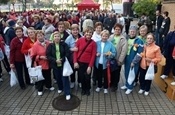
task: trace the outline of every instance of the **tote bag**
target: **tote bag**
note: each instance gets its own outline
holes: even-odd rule
[[[0,60],[1,62],[4,58],[4,55],[2,49],[0,47]]]
[[[154,63],[152,61],[149,66],[145,76],[145,80],[153,80],[154,78],[154,73],[155,75],[154,70]]]
[[[25,56],[26,67],[29,68],[30,68],[32,64],[32,60],[29,54],[23,56]]]
[[[17,83],[18,85],[18,80],[14,71],[15,70],[11,70],[10,79],[10,86],[12,87],[16,85]]]
[[[63,65],[63,76],[66,76],[64,77],[69,76],[73,73],[73,70],[67,58],[68,57],[65,57],[65,61]]]
[[[127,82],[128,82],[129,85],[131,85],[135,79],[135,73],[134,68],[130,68],[130,69]]]
[[[37,67],[32,67],[28,68],[29,75],[30,77],[31,83],[34,83],[39,81],[44,80],[44,78],[42,72],[42,67],[40,66],[35,66]]]

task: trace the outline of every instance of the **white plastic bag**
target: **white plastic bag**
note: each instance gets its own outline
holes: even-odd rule
[[[2,49],[0,47],[0,60],[1,62],[4,58],[4,55]]]
[[[28,55],[24,55],[25,57],[26,67],[29,68],[31,67],[32,61],[32,60],[29,54]]]
[[[66,76],[64,77],[69,76],[73,73],[73,70],[67,58],[65,58],[65,61],[63,65],[63,76]]]
[[[44,80],[44,78],[42,74],[42,67],[40,66],[35,66],[37,67],[32,67],[28,68],[28,70],[30,78],[31,83],[34,83],[39,81]]]
[[[12,87],[17,84],[18,84],[18,80],[14,71],[12,70],[11,69],[10,80],[10,86]]]
[[[154,73],[155,75],[154,70],[154,63],[152,61],[149,66],[145,76],[145,80],[153,80],[154,78]]]
[[[9,46],[5,44],[4,46],[5,52],[6,55],[9,60],[10,54],[10,46]]]
[[[135,79],[135,73],[134,68],[130,68],[130,69],[127,81],[129,85],[131,85]]]

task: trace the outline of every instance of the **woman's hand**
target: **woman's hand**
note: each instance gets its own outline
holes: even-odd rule
[[[78,51],[78,48],[76,47],[72,47],[74,48],[70,48],[70,51],[75,51],[73,52]]]
[[[74,68],[77,69],[79,68],[79,64],[78,63],[74,63]]]
[[[61,64],[62,63],[62,59],[60,59],[56,60],[57,65],[58,64]]]
[[[39,59],[47,60],[47,57],[45,56],[39,56]]]
[[[148,58],[146,58],[144,59],[148,62],[152,62],[152,59]]]
[[[130,67],[133,68],[134,67],[134,63],[131,63]]]
[[[96,56],[99,57],[100,55],[100,53],[97,53]]]
[[[88,76],[91,72],[91,67],[88,67],[87,70],[87,71]]]
[[[10,67],[11,69],[15,69],[15,65],[14,64],[10,64]]]
[[[175,59],[175,56],[173,56],[173,59]]]

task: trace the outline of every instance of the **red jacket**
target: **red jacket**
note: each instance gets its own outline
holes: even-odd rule
[[[21,51],[22,46],[24,41],[26,38],[27,37],[23,37],[23,41],[22,39],[23,42],[21,42],[19,38],[15,37],[16,38],[13,38],[10,44],[10,64],[14,64],[15,61],[20,62],[25,62],[25,60],[24,56]]]
[[[33,45],[36,41],[36,38],[34,42],[29,38],[27,38],[24,42],[22,46],[21,52],[24,54],[28,54],[29,53],[29,49],[31,49]]]
[[[79,39],[78,40],[76,43],[76,48],[77,46],[78,50],[77,52],[74,52],[74,63],[79,62],[77,61],[87,63],[89,64],[89,67],[92,67],[94,64],[96,53],[96,44],[92,39],[92,42],[90,43],[82,54],[80,58],[79,59],[78,61],[77,59],[86,45],[87,43],[87,41],[85,37],[83,37]]]
[[[4,40],[2,36],[0,36],[0,48],[1,48],[3,52],[5,52],[4,45]]]

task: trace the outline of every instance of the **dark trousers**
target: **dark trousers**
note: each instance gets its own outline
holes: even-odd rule
[[[149,92],[151,86],[152,80],[145,80],[145,74],[146,76],[147,69],[144,69],[140,68],[140,74],[139,79],[140,85],[140,89],[144,90],[148,92]]]
[[[95,65],[94,65],[92,78],[94,83],[96,83],[97,79],[97,69]]]
[[[164,40],[166,36],[164,37],[162,37],[162,34],[159,34],[159,38],[157,39],[159,39],[158,46],[160,47],[161,51],[162,52],[163,52]]]
[[[69,77],[67,76],[62,76],[63,71],[62,67],[57,67],[53,69],[54,75],[56,75],[55,78],[56,78],[59,90],[63,90],[65,94],[66,95],[70,95],[70,86]]]
[[[87,75],[87,71],[86,73],[89,64],[88,63],[84,63],[80,62],[79,63],[78,75],[81,81],[82,86],[82,90],[85,91],[89,91],[91,87],[91,84],[90,86],[91,82],[91,73]]]
[[[121,66],[118,66],[117,70],[115,70],[112,72],[111,73],[111,87],[116,87],[117,89],[118,85],[118,84],[120,80],[120,76]]]
[[[52,87],[51,82],[51,70],[50,69],[44,70],[43,68],[42,72],[44,79],[45,80],[38,81],[37,84],[38,91],[43,91],[43,86],[45,85],[46,88],[51,88]]]
[[[25,76],[25,80],[26,84],[30,84],[30,80],[27,68],[25,62],[15,62],[15,68],[17,73],[19,84],[21,88],[24,87],[25,87],[24,79],[23,74],[23,68],[24,70]]]
[[[103,85],[104,85],[103,88],[106,89],[108,88],[108,84],[107,73],[107,69],[103,69],[103,65],[101,64],[100,63],[96,71],[97,72],[98,86],[100,88],[102,88],[102,78],[104,78],[104,79],[103,82],[104,80]]]
[[[10,73],[11,68],[10,70],[10,66],[6,55],[5,54],[4,52],[4,59],[1,61],[0,62],[0,73],[2,73],[2,69],[1,62],[2,62],[4,66],[4,67],[8,73],[9,71]],[[0,74],[0,79],[2,77]]]
[[[166,64],[164,69],[164,73],[163,74],[168,76],[171,70],[172,70],[173,76],[175,76],[175,60],[171,57],[173,56],[170,56],[166,58]]]
[[[137,83],[140,75],[140,68],[142,67],[139,67],[136,75],[135,78],[134,82]]]

